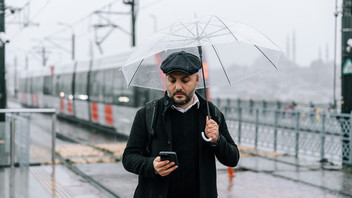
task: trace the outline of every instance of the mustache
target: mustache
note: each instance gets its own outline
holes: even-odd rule
[[[173,93],[173,96],[178,95],[176,94],[181,94],[186,96],[186,93],[185,93],[181,91],[177,91]]]

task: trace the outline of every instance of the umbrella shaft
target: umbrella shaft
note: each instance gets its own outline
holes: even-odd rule
[[[206,82],[204,81],[206,80],[205,77],[203,64],[202,55],[202,47],[200,46],[198,46],[198,50],[200,58],[201,65],[202,71],[203,82],[204,88],[205,97],[207,110],[208,117],[209,119],[211,118],[209,108],[209,104],[207,94]]]

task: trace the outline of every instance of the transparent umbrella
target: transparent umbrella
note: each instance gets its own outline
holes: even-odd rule
[[[208,86],[227,85],[231,85],[247,78],[277,67],[277,64],[282,52],[268,37],[251,27],[242,23],[236,22],[230,20],[222,19],[213,15],[203,17],[180,20],[154,34],[145,42],[137,47],[131,55],[126,63],[122,68],[128,86],[136,86],[161,90],[166,90],[165,76],[160,69],[161,62],[170,54],[176,51],[186,51],[194,54],[198,56],[203,64],[200,73],[200,82],[197,88],[205,88]],[[246,66],[240,67],[233,67],[237,64],[246,60],[255,60],[250,69]],[[210,114],[207,101],[208,115]],[[241,64],[248,65],[249,62]],[[206,100],[208,95],[205,95]]]

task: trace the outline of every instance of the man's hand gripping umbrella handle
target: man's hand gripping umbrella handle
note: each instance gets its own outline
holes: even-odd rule
[[[201,132],[201,135],[203,139],[207,142],[210,142],[212,140],[212,136],[211,138],[207,138],[204,132]]]
[[[207,142],[211,142],[213,138],[212,137],[208,138],[205,133],[206,132],[201,132],[201,135],[204,141],[205,140]],[[209,119],[211,119],[210,115],[208,115]]]

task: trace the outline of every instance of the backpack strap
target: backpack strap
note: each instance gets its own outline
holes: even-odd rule
[[[148,132],[147,139],[146,148],[145,152],[146,156],[149,156],[151,151],[151,146],[152,136],[153,136],[155,132],[154,129],[156,121],[157,109],[158,104],[158,99],[154,99],[154,100],[147,102],[145,108],[146,106],[146,120],[147,134]]]
[[[213,109],[212,110],[213,116],[218,122],[219,127],[221,123],[222,122],[221,117],[222,119],[221,114],[220,110],[214,105],[211,105],[211,106]]]

